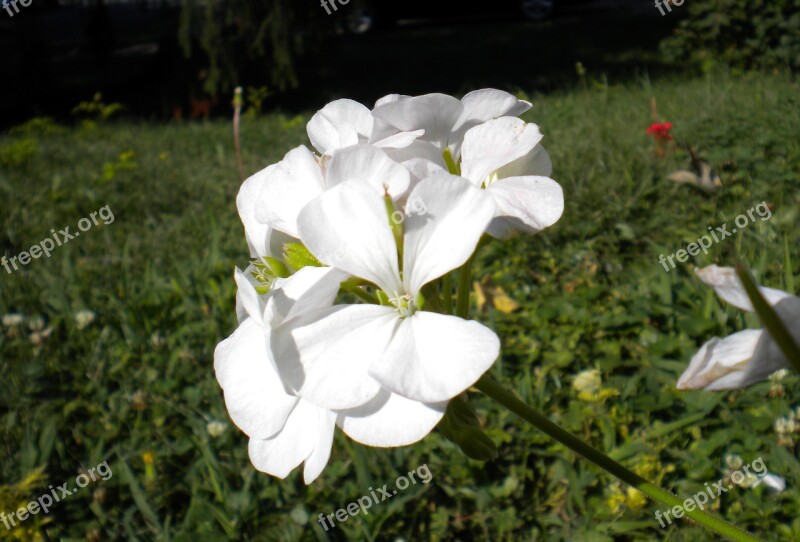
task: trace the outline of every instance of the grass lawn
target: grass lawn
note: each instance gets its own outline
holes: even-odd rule
[[[233,267],[247,265],[247,247],[233,202],[239,186],[230,126],[221,122],[162,125],[108,122],[63,128],[39,119],[0,139],[0,247],[9,259],[53,234],[108,205],[114,217],[9,275],[0,267],[0,314],[20,313],[26,321],[0,332],[0,484],[0,511],[10,512],[106,460],[114,477],[90,485],[10,531],[0,527],[0,540],[277,540],[580,540],[710,540],[712,535],[681,519],[662,530],[653,515],[659,509],[477,394],[473,397],[490,436],[499,446],[500,458],[487,464],[467,459],[437,432],[413,447],[386,450],[360,447],[337,434],[330,465],[314,484],[306,488],[298,470],[283,482],[257,473],[247,460],[247,439],[229,422],[211,362],[215,345],[235,328]],[[800,468],[796,448],[800,433],[777,434],[774,420],[791,415],[800,386],[797,374],[732,393],[676,392],[676,380],[704,340],[759,325],[756,318],[725,306],[692,274],[694,265],[749,263],[762,284],[794,292],[800,273],[800,182],[800,85],[783,76],[717,74],[703,78],[609,84],[591,81],[571,92],[531,97],[535,107],[524,118],[540,125],[568,206],[561,221],[546,233],[483,248],[476,277],[489,277],[483,289],[502,288],[521,308],[508,314],[487,304],[477,317],[499,333],[504,350],[492,373],[549,416],[641,474],[688,498],[724,476],[734,454],[747,464],[760,457],[771,472],[786,478],[786,491],[774,495],[763,487],[733,489],[707,505],[713,512],[767,540],[800,540]],[[651,97],[680,140],[692,143],[718,169],[726,187],[714,197],[665,179],[668,174],[689,164],[683,151],[660,157],[645,130],[652,121]],[[305,141],[306,116],[295,118],[274,114],[244,123],[242,136],[247,171],[256,172]],[[433,476],[326,532],[316,520],[320,513],[329,514],[424,464]],[[729,223],[764,201],[772,213],[668,273],[657,259],[685,248],[713,227]],[[599,369],[603,389],[581,394],[571,385],[580,372]],[[94,322],[80,326],[74,315],[87,309],[97,314]]]

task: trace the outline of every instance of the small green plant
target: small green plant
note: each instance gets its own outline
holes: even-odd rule
[[[19,167],[29,162],[38,152],[38,146],[35,139],[25,138],[19,139],[0,145],[0,165],[8,167]]]
[[[117,162],[108,162],[104,163],[101,177],[101,181],[106,184],[112,182],[117,176],[119,172],[136,169],[137,165],[134,159],[136,154],[132,151],[127,151],[120,154]]]
[[[100,122],[104,122],[108,120],[114,115],[124,109],[124,105],[117,103],[113,103],[107,104],[103,102],[102,93],[96,93],[91,101],[86,101],[82,102],[72,110],[72,114],[93,119]]]
[[[800,0],[710,0],[702,2],[693,2],[688,4],[688,15],[680,24],[672,36],[662,42],[662,50],[671,60],[695,63],[708,70],[715,62],[721,62],[740,69],[762,69],[787,68],[793,70],[800,68],[800,40],[796,39],[800,31]]]
[[[245,96],[246,96],[247,108],[244,114],[245,118],[252,120],[260,116],[263,110],[263,104],[266,99],[272,95],[272,91],[266,86],[260,87],[248,87]]]

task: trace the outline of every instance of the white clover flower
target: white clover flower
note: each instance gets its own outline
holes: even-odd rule
[[[206,427],[207,433],[213,438],[217,438],[223,435],[227,428],[227,424],[223,422],[214,420],[208,423]]]
[[[775,430],[779,435],[783,435],[793,433],[797,430],[797,424],[794,418],[788,417],[781,417],[775,420],[774,425]]]
[[[2,316],[2,322],[4,327],[16,327],[20,326],[24,323],[25,319],[24,315],[17,313],[10,313]]]
[[[90,310],[80,310],[75,315],[76,324],[79,331],[84,329],[93,323],[96,318],[96,314]]]
[[[766,330],[743,330],[724,339],[715,338],[703,345],[679,380],[676,388],[684,390],[698,389],[713,390],[724,390],[742,388],[765,379],[778,370],[787,367],[789,362]],[[739,309],[752,312],[753,307],[739,278],[733,268],[723,268],[714,265],[695,271],[702,281],[713,288],[723,300]],[[786,324],[796,340],[800,343],[800,299],[785,292],[763,287],[759,290]]]

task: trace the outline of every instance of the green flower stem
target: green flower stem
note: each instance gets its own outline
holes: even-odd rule
[[[469,306],[471,286],[471,268],[477,250],[464,265],[459,269],[459,276],[456,311],[455,315],[463,318],[467,318],[469,313]]]
[[[576,437],[518,399],[495,380],[486,375],[478,381],[475,387],[552,438],[646,495],[652,499],[670,507],[679,506],[683,507],[684,501],[646,480],[613,460],[603,453]],[[738,541],[759,542],[758,539],[730,524],[700,510],[684,510],[685,515],[706,527],[732,540]]]
[[[345,282],[340,285],[342,290],[353,294],[359,298],[367,303],[371,304],[380,305],[380,302],[378,298],[363,289],[356,284]]]
[[[443,302],[446,314],[452,314],[453,306],[452,286],[452,282],[451,273],[448,273],[444,275],[442,284]]]

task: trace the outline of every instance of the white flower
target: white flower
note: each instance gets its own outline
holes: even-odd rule
[[[342,99],[330,103],[312,117],[307,127],[307,133],[312,144],[322,155],[329,154],[336,150],[360,144],[369,144],[386,149],[407,147],[419,137],[424,134],[424,130],[415,130],[404,133],[392,132],[384,133],[374,130],[376,122],[368,108],[357,102],[347,99]]]
[[[215,370],[217,378],[224,391],[226,405],[232,420],[251,439],[249,449],[251,461],[257,469],[283,479],[295,468],[305,461],[304,477],[307,484],[319,476],[329,459],[333,438],[335,414],[287,393],[267,349],[269,323],[310,307],[324,306],[332,303],[343,275],[333,269],[307,268],[298,272],[294,277],[276,285],[267,298],[258,295],[249,280],[237,268],[236,279],[239,290],[237,296],[246,313],[233,335],[219,344],[215,351]]]
[[[475,382],[491,365],[499,353],[499,341],[494,333],[480,324],[451,316],[418,310],[419,295],[424,285],[463,264],[470,256],[493,213],[493,205],[463,178],[442,174],[419,183],[408,199],[424,201],[427,214],[406,216],[402,250],[402,275],[399,268],[398,251],[382,196],[362,180],[344,183],[319,196],[302,211],[298,220],[301,237],[318,260],[377,285],[391,301],[391,306],[367,305],[339,305],[311,312],[274,329],[272,350],[284,380],[299,396],[331,409],[350,411],[354,419],[344,419],[341,426],[354,439],[373,445],[389,445],[381,442],[396,429],[383,425],[383,436],[360,430],[359,421],[379,404],[395,400],[408,406],[394,409],[392,423],[416,428],[423,435],[432,429],[430,410],[440,416],[447,401]]]
[[[564,212],[563,190],[558,183],[548,177],[552,174],[552,164],[548,155],[539,143],[543,139],[538,126],[510,117],[502,117],[472,128],[465,135],[461,158],[461,175],[473,182],[477,186],[485,188],[487,194],[493,198],[497,208],[495,217],[486,232],[497,238],[508,238],[519,232],[536,233],[556,223]]]
[[[80,310],[75,315],[76,324],[78,329],[82,330],[89,326],[96,319],[96,315],[93,311],[89,310]]]
[[[392,158],[403,163],[414,172],[419,168],[429,171],[431,163],[450,170],[460,161],[460,174],[480,187],[486,188],[496,203],[496,219],[489,225],[488,234],[498,238],[509,238],[517,232],[536,233],[553,224],[561,217],[564,207],[562,188],[551,179],[552,165],[549,156],[540,144],[542,137],[537,126],[515,118],[529,109],[532,105],[500,90],[486,89],[467,94],[461,102],[444,94],[433,94],[417,97],[392,96],[383,99],[375,108],[373,115],[384,134],[422,129],[425,133],[412,144],[389,153]]]
[[[21,326],[24,322],[25,318],[24,315],[17,313],[11,313],[9,314],[3,315],[2,320],[3,326],[8,327],[14,327]]]
[[[370,183],[376,194],[381,195],[387,192],[396,200],[400,200],[406,192],[410,184],[410,174],[408,170],[388,157],[381,149],[367,145],[355,145],[337,151],[321,162],[306,147],[301,146],[289,152],[281,162],[260,172],[247,181],[248,189],[239,194],[240,209],[253,207],[253,214],[247,217],[245,224],[261,223],[260,237],[266,235],[267,225],[292,237],[299,238],[297,220],[301,210],[313,200],[326,191],[352,179],[357,179]],[[251,229],[258,230],[258,226],[252,224]]]
[[[398,134],[411,134],[423,130],[423,134],[416,141],[428,143],[439,150],[437,160],[442,161],[441,153],[447,149],[455,159],[460,155],[465,134],[472,128],[488,121],[502,117],[520,115],[530,109],[531,104],[503,91],[492,89],[484,89],[469,93],[461,100],[442,94],[431,94],[415,97],[396,95],[390,95],[378,101],[372,115],[376,119],[373,138],[383,138]],[[412,147],[419,147],[416,143]]]
[[[788,362],[776,343],[766,330],[744,330],[721,340],[716,337],[705,344],[692,360],[689,366],[678,381],[677,388],[684,390],[696,389],[715,390],[724,390],[742,388],[767,378],[774,372],[787,366]],[[696,271],[703,282],[712,287],[723,300],[742,310],[750,311],[754,310],[745,290],[733,268],[721,268],[714,265]],[[800,342],[800,299],[782,291],[761,287],[760,291],[789,329],[796,341]]]

